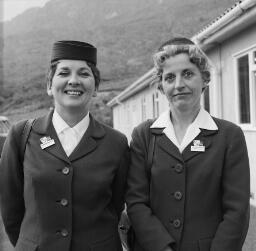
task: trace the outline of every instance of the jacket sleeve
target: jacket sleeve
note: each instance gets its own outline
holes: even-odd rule
[[[23,219],[25,209],[24,205],[23,192],[23,166],[19,158],[19,144],[21,141],[21,133],[18,133],[18,126],[16,125],[11,128],[8,135],[4,145],[2,154],[1,158],[0,169],[0,201],[1,211],[2,217],[6,232],[12,244],[15,246],[19,235],[21,223]]]
[[[128,176],[128,187],[126,199],[127,203],[127,211],[131,221],[133,227],[135,232],[136,238],[139,243],[145,250],[150,251],[158,251],[162,250],[169,245],[175,242],[173,238],[161,222],[153,213],[150,207],[150,201],[149,194],[150,184],[146,168],[147,152],[147,148],[148,146],[146,142],[149,142],[149,139],[145,139],[149,133],[145,133],[150,129],[146,128],[141,128],[141,126],[134,129],[132,135],[132,139],[130,147],[131,151],[131,163]]]
[[[249,222],[250,196],[250,178],[248,154],[244,136],[242,130],[236,126],[228,139],[228,146],[225,159],[222,176],[222,194],[223,220],[220,224],[216,232],[215,237],[212,242],[211,251],[241,251],[248,229]]]
[[[125,143],[121,144],[124,146],[122,151],[120,154],[120,160],[119,165],[117,169],[113,184],[113,189],[112,187],[113,195],[113,203],[117,212],[118,216],[118,219],[120,219],[121,213],[123,211],[124,207],[124,196],[126,188],[127,180],[127,175],[130,162],[130,151],[128,145],[127,139],[125,137],[124,141]]]

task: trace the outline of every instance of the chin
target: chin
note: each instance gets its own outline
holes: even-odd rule
[[[176,104],[174,105],[175,109],[182,111],[187,111],[192,110],[192,109],[191,105],[183,102],[179,102],[179,104]]]

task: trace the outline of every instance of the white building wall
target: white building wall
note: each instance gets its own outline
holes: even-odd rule
[[[212,50],[207,52],[207,54],[211,59],[215,66],[217,66],[217,74],[216,78],[219,81],[216,86],[212,86],[212,93],[210,90],[211,100],[211,107],[218,107],[219,111],[215,114],[218,117],[231,121],[239,125],[238,116],[238,102],[236,85],[237,83],[237,73],[235,65],[235,57],[237,54],[255,46],[256,49],[256,26],[252,26],[240,33],[236,36],[232,37],[228,40],[216,47]],[[249,127],[244,125],[240,125],[244,132],[247,144],[249,156],[250,163],[251,181],[251,190],[254,197],[252,203],[256,205],[256,126],[251,126]],[[214,91],[216,95],[219,92],[219,96],[212,97]],[[256,111],[256,107],[254,107],[254,111]]]
[[[142,122],[146,120],[154,117],[153,110],[154,110],[153,105],[153,94],[158,92],[159,100],[159,114],[168,108],[168,103],[165,97],[157,90],[156,86],[153,85],[136,94],[128,99],[123,101],[120,104],[113,107],[113,124],[115,128],[124,133],[127,137],[129,141],[130,141],[133,128]],[[144,109],[143,107],[144,104]]]

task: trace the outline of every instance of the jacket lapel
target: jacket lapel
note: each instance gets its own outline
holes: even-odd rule
[[[99,143],[98,139],[102,138],[105,134],[105,130],[101,124],[95,120],[94,120],[92,116],[90,116],[90,123],[88,128],[81,140],[77,146],[74,150],[69,157],[70,161],[74,161],[88,154],[96,149]]]
[[[51,145],[41,150],[47,152],[52,155],[68,163],[70,163],[70,161],[65,152],[60,142],[52,123],[52,118],[53,112],[52,110],[49,114],[43,117],[38,118],[35,122],[32,127],[33,131],[40,135],[41,137],[39,138],[48,137],[49,137],[54,140],[54,144]],[[40,138],[38,144],[41,144]]]
[[[183,158],[185,162],[191,159],[200,154],[204,154],[211,146],[212,142],[212,137],[210,137],[218,132],[218,130],[212,130],[200,129],[201,131],[199,135],[185,148],[182,154]],[[198,140],[201,142],[204,147],[205,145],[205,151],[201,152],[202,151],[191,151],[191,146],[195,145],[193,144],[194,140]]]
[[[179,150],[167,136],[162,132],[164,130],[161,128],[150,128],[151,132],[156,135],[159,135],[159,137],[157,137],[156,144],[157,146],[166,152],[170,155],[178,160],[182,161],[183,162],[182,156]]]

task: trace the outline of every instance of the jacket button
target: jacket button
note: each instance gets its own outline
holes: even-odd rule
[[[174,229],[175,228],[179,228],[181,225],[181,221],[179,219],[175,219],[173,222]]]
[[[62,170],[62,173],[66,175],[70,172],[70,169],[68,167],[64,167]]]
[[[68,204],[68,200],[64,198],[62,200],[61,198],[60,204],[63,206],[67,206]]]
[[[174,198],[177,200],[181,200],[182,198],[182,193],[180,191],[176,191],[174,194]]]
[[[183,170],[184,169],[182,164],[179,163],[175,165],[175,170],[177,173],[181,173]]]
[[[67,237],[68,236],[68,232],[67,229],[62,229],[60,232],[60,233],[63,237]]]

